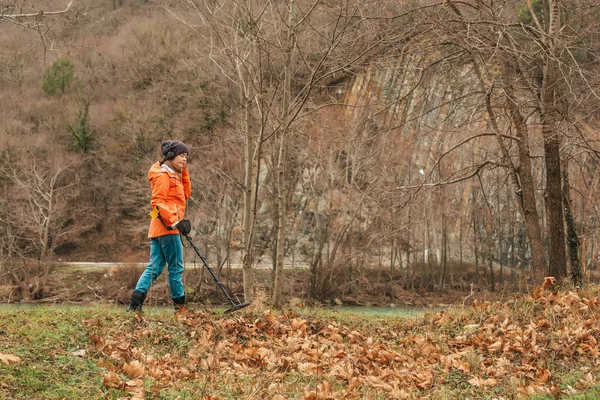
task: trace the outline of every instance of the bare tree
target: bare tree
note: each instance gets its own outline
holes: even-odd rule
[[[307,108],[313,90],[323,84],[336,73],[340,73],[354,65],[372,50],[374,46],[356,46],[354,54],[341,56],[340,53],[349,51],[343,44],[353,42],[358,34],[364,34],[359,28],[362,20],[357,3],[334,5],[306,1],[300,2],[289,1],[280,4],[254,1],[240,3],[216,2],[210,5],[193,3],[193,8],[207,29],[200,31],[181,16],[176,16],[197,33],[209,47],[208,56],[240,88],[239,106],[243,116],[240,126],[246,141],[245,162],[243,227],[245,240],[245,296],[251,296],[251,250],[256,206],[258,189],[258,167],[261,163],[263,142],[277,139],[278,146],[271,146],[277,153],[275,168],[278,213],[275,285],[273,301],[277,305],[281,304],[281,282],[288,213],[285,202],[289,197],[290,182],[286,182],[289,140],[295,124],[311,113]]]
[[[12,235],[17,237],[22,244],[21,248],[24,255],[35,255],[39,264],[44,266],[46,274],[48,270],[47,261],[56,247],[64,243],[64,239],[89,228],[86,218],[81,218],[87,211],[85,206],[80,206],[78,210],[72,210],[70,200],[74,198],[78,190],[74,164],[66,162],[50,162],[46,165],[30,155],[24,159],[8,156],[0,169],[0,174],[7,182],[5,189],[10,198],[14,200],[11,206],[12,212],[3,217],[5,223],[11,226]]]
[[[443,53],[452,54],[455,63],[471,63],[481,89],[475,96],[481,96],[492,130],[496,135],[502,163],[508,168],[521,211],[525,219],[532,252],[534,272],[538,277],[547,271],[539,215],[531,171],[531,154],[529,146],[529,129],[539,130],[544,140],[546,214],[548,223],[549,270],[552,275],[562,278],[566,273],[566,265],[560,165],[560,147],[563,140],[562,132],[570,114],[564,106],[569,97],[578,105],[578,98],[584,91],[589,96],[598,96],[581,66],[573,57],[568,57],[569,43],[563,38],[565,30],[561,28],[560,4],[555,1],[540,1],[542,16],[538,15],[527,1],[524,9],[501,7],[497,4],[485,2],[469,3],[449,2],[437,9],[430,26],[446,39],[439,48]],[[519,165],[513,162],[514,154],[503,132],[507,130],[516,132],[516,138],[508,138],[517,144]],[[588,30],[592,25],[579,27],[579,41],[585,41],[594,29]],[[524,13],[529,13],[532,22],[519,21]],[[578,90],[568,93],[565,82]],[[504,119],[503,109],[507,110],[508,119]],[[571,17],[581,9],[574,9]],[[536,116],[540,125],[534,124]],[[575,84],[578,79],[584,84]]]
[[[69,0],[64,9],[58,10],[49,10],[34,8],[27,6],[26,2],[22,0],[11,0],[6,4],[4,3],[0,4],[0,23],[4,22],[15,26],[19,28],[23,28],[34,31],[44,49],[44,65],[47,61],[47,36],[51,28],[52,20],[59,16],[59,18],[68,13],[72,6],[74,0]]]
[[[40,17],[63,14],[68,12],[72,5],[73,0],[69,0],[69,2],[63,10],[38,10],[34,12],[31,12],[24,9],[25,5],[23,1],[17,1],[13,0],[1,6],[0,11],[0,20],[2,20],[13,23],[20,23],[19,21],[30,19],[35,19]]]

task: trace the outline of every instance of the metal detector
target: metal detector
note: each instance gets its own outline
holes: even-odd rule
[[[199,250],[188,235],[184,235],[196,253],[202,261],[204,265],[212,276],[217,285],[220,287],[225,296],[226,296],[232,307],[224,311],[225,314],[230,313],[241,309],[247,307],[252,303],[241,303],[234,301],[234,300],[227,291],[205,259],[201,254]]]

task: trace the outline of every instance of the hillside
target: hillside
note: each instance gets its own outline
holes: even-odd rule
[[[158,147],[162,140],[176,138],[191,146],[190,165],[194,194],[187,207],[194,238],[212,264],[220,268],[241,264],[246,252],[253,265],[302,266],[309,271],[304,283],[308,297],[331,300],[341,291],[356,299],[363,288],[380,285],[383,270],[399,290],[440,291],[478,289],[521,291],[546,274],[587,282],[594,281],[598,260],[596,200],[598,119],[597,6],[569,5],[556,47],[546,47],[549,58],[536,50],[542,34],[524,1],[482,8],[460,3],[458,14],[451,4],[399,3],[395,1],[299,2],[289,9],[283,3],[173,2],[146,0],[76,1],[62,14],[66,1],[52,0],[42,6],[25,2],[1,9],[0,62],[0,174],[2,234],[0,277],[8,284],[25,288],[47,278],[54,261],[145,262],[148,248],[149,185],[145,176],[151,164],[159,159]],[[557,62],[556,74],[539,80],[549,59]],[[260,282],[261,289],[270,290],[271,282]],[[193,263],[194,256],[188,248],[186,261]],[[38,12],[36,17],[8,16]]]

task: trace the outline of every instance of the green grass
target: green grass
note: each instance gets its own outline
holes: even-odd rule
[[[91,310],[83,311],[73,308],[40,307],[23,310],[7,309],[0,310],[2,338],[0,342],[0,352],[20,357],[22,361],[18,364],[8,365],[0,362],[1,390],[4,398],[17,399],[51,399],[102,398],[101,387],[102,373],[93,360],[71,354],[87,347],[86,331],[81,324],[82,318],[88,318],[92,314]]]

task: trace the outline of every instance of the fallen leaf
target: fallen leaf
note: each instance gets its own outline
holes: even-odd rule
[[[124,384],[120,377],[115,373],[115,372],[111,371],[107,373],[106,373],[103,378],[103,384],[108,387],[113,388],[119,388],[123,386]]]
[[[479,387],[493,387],[497,385],[497,380],[493,378],[490,378],[484,379],[478,376],[468,380],[469,383],[474,386]]]
[[[138,378],[144,375],[145,371],[144,367],[139,361],[135,360],[130,363],[126,363],[123,367],[123,371],[125,372],[127,376],[133,379]]]
[[[84,357],[86,356],[86,350],[84,349],[79,349],[81,350],[74,351],[71,353],[73,356]]]
[[[557,282],[556,278],[554,277],[545,277],[544,280],[542,287],[545,289],[553,289]]]
[[[21,362],[21,360],[19,357],[9,354],[0,353],[0,359],[4,364],[8,365],[17,364]]]

